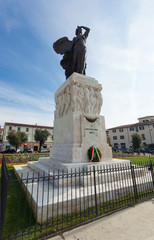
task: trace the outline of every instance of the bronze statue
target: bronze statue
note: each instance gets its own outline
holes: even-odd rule
[[[56,53],[63,55],[63,58],[60,63],[63,68],[65,71],[66,79],[74,72],[76,72],[85,75],[86,63],[86,40],[88,36],[90,29],[86,27],[82,26],[78,26],[75,33],[76,33],[76,38],[75,36],[71,42],[67,37],[65,37],[61,38],[54,43],[53,46],[54,49]],[[85,31],[84,34],[82,34],[82,29],[86,30]]]

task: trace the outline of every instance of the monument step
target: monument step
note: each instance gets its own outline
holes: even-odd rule
[[[125,178],[130,179],[132,178],[132,175],[130,167],[130,161],[128,160],[115,159],[111,162],[91,163],[86,163],[88,164],[82,163],[78,164],[66,163],[59,162],[53,163],[53,169],[52,167],[48,165],[52,159],[48,159],[47,162],[47,166],[45,160],[44,163],[39,161],[37,162],[29,162],[28,165],[29,168],[34,171],[38,174],[43,177],[50,177],[50,183],[54,184],[57,187],[76,186],[76,185],[81,186],[86,186],[87,184],[94,185],[94,180],[93,167],[95,167],[96,184],[98,184],[102,181],[103,183],[112,182],[116,182]],[[148,170],[149,169],[143,168],[145,169],[139,168],[141,169],[134,169],[135,176],[138,177],[144,176]],[[73,175],[76,175],[76,178],[71,179]],[[117,170],[119,169],[123,169],[121,171]],[[103,174],[103,179],[102,176],[102,172]],[[114,173],[116,170],[116,174]],[[110,172],[110,174],[107,173]]]
[[[72,173],[76,171],[77,173],[80,169],[80,172],[88,170],[91,170],[94,166],[96,170],[106,168],[110,168],[124,166],[131,163],[130,162],[129,160],[116,159],[112,159],[112,161],[108,161],[104,159],[100,162],[82,162],[78,163],[78,162],[73,163],[71,162],[59,161],[58,159],[52,158],[47,158],[49,159],[43,158],[39,158],[39,162],[47,166],[51,169],[55,169],[55,171],[59,169],[60,172],[71,173],[72,171]]]
[[[42,176],[48,176],[57,175],[58,173],[58,171],[60,175],[61,174],[63,173],[61,172],[57,170],[52,168],[52,167],[38,161],[39,162],[33,161],[35,162],[28,162],[28,167],[38,173]]]
[[[27,166],[29,165],[14,165],[13,167],[15,171],[15,173],[17,176],[18,177],[21,179],[25,179],[24,180],[32,178],[36,178],[38,177],[38,173],[34,171],[34,170],[29,167]],[[17,168],[17,172],[16,170]]]

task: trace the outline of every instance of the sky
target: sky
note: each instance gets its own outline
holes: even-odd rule
[[[148,0],[60,0],[0,0],[0,124],[3,128],[4,122],[8,122],[34,124],[49,126],[53,126],[55,104],[54,99],[54,95],[57,90],[65,81],[65,75],[64,71],[60,65],[61,55],[56,54],[53,49],[53,43],[58,39],[65,36],[72,40],[75,35],[75,30],[77,26],[86,26],[91,29],[87,41],[87,66],[86,75],[95,78],[102,85],[103,107],[102,105],[101,115],[105,116],[106,128],[138,122],[137,118],[154,114],[154,16],[153,12],[154,8],[154,0]]]

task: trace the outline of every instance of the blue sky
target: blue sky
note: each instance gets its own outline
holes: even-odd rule
[[[64,70],[60,66],[61,56],[56,54],[52,48],[53,42],[66,35],[70,40],[74,37],[75,30],[77,25],[88,26],[91,30],[87,42],[87,71],[86,75],[97,79],[103,85],[103,104],[101,115],[105,116],[106,126],[108,128],[124,124],[132,123],[136,122],[138,117],[149,115],[154,115],[154,18],[153,12],[154,6],[154,0],[77,0],[4,0],[0,0],[0,125],[3,126],[4,122],[12,122],[46,125],[53,125],[54,113],[54,94],[65,80]]]

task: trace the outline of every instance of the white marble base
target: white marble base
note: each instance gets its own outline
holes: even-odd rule
[[[101,93],[102,87],[98,82],[98,81],[93,78],[79,74],[73,73],[60,87],[55,94],[55,98],[56,106],[54,122],[54,143],[51,150],[50,155],[50,159],[51,160],[47,159],[48,164],[54,169],[64,170],[66,171],[76,165],[76,169],[80,167],[79,164],[84,165],[83,163],[89,164],[89,160],[87,154],[87,150],[93,145],[98,148],[99,148],[102,154],[102,162],[112,161],[112,152],[111,148],[108,144],[107,141],[105,125],[105,120],[103,116],[100,116],[100,112],[102,104],[102,97]],[[46,164],[45,161],[40,159],[40,162]]]
[[[133,182],[131,176],[131,170],[124,170],[113,174],[112,172],[106,173],[102,173],[99,177],[97,171],[95,172],[96,184],[96,190],[95,188],[94,181],[93,170],[90,175],[82,175],[70,178],[69,176],[64,179],[66,180],[61,182],[59,178],[57,180],[57,184],[53,184],[52,176],[53,172],[52,171],[50,180],[50,176],[43,179],[44,178],[38,180],[38,174],[31,169],[27,166],[21,165],[15,165],[14,168],[17,177],[21,178],[22,175],[22,186],[25,191],[25,195],[29,204],[33,211],[35,216],[38,223],[41,223],[48,220],[58,216],[63,216],[72,213],[76,213],[84,210],[90,207],[95,206],[95,201],[97,198],[97,204],[106,203],[104,202],[116,200],[124,197],[129,196],[134,194]],[[153,186],[151,173],[148,169],[144,168],[143,169],[135,170],[137,189],[138,193],[140,192],[144,192],[149,189],[153,189]],[[31,181],[34,176],[35,181]],[[126,162],[123,166],[128,164]],[[95,193],[95,189],[96,191],[96,196]]]
[[[56,171],[54,172],[58,172],[59,169],[59,172],[68,172],[82,171],[93,168],[94,165],[96,167],[94,168],[100,169],[105,167],[106,168],[110,168],[119,165],[124,164],[128,164],[131,162],[128,160],[116,159],[112,159],[112,161],[93,162],[81,162],[72,163],[61,161],[54,161],[50,159],[52,158],[40,158],[38,162],[34,161],[35,162],[28,162],[28,167],[32,168],[35,171],[34,166],[38,166],[36,172],[41,172],[41,170],[46,169],[45,172]]]
[[[51,164],[51,162],[50,158],[46,159],[47,158],[41,158],[39,161],[29,162],[27,166],[36,173],[40,176],[46,176],[51,175],[49,176],[57,175],[78,173],[83,173],[86,171],[93,171],[94,166],[96,170],[109,169],[117,167],[126,166],[131,163],[130,162],[129,160],[113,159],[112,161],[104,161],[100,163],[70,163],[58,162]],[[64,181],[58,180],[60,181],[53,181],[55,182],[53,184],[57,187],[58,184],[60,187],[68,185],[69,186],[73,184],[74,185],[78,184],[79,185],[83,185],[82,181],[79,181],[78,177],[75,179],[69,179],[68,181]],[[105,183],[107,181],[109,182],[112,181],[112,173],[106,180],[104,179]],[[130,171],[127,175],[128,178],[132,177]],[[123,173],[119,173],[116,175],[121,175],[120,177],[122,178]],[[125,175],[126,177],[126,172]],[[93,175],[92,178],[93,180]]]
[[[102,154],[102,161],[112,160],[112,154],[111,147],[107,143],[104,117],[100,116],[97,116],[97,120],[91,124],[87,119],[87,118],[91,119],[95,119],[95,117],[90,115],[70,112],[65,116],[56,120],[54,126],[54,144],[51,150],[50,157],[54,161],[62,161],[68,163],[76,163],[89,162],[87,154],[87,150],[93,145],[100,149]]]

